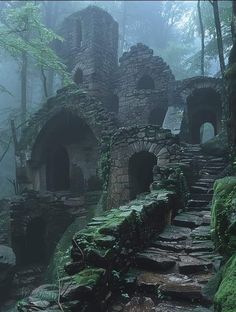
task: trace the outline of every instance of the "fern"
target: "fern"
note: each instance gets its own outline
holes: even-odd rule
[[[31,296],[40,300],[45,301],[53,302],[57,302],[58,298],[58,287],[54,285],[50,284],[46,284],[39,287],[32,292]]]

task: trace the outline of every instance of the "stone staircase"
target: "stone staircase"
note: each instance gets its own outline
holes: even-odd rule
[[[211,303],[210,299],[203,295],[203,288],[220,264],[221,257],[215,252],[210,233],[210,215],[211,203],[213,192],[213,184],[216,178],[218,178],[227,164],[226,159],[200,155],[202,154],[199,146],[189,146],[184,149],[182,161],[187,164],[193,163],[195,159],[199,166],[199,177],[190,188],[190,194],[186,209],[178,214],[159,236],[158,234],[147,249],[136,254],[135,259],[136,266],[132,267],[127,274],[125,279],[127,291],[133,299],[124,307],[120,304],[115,304],[111,311],[144,311],[167,312],[178,312],[183,310],[187,312],[198,311],[207,311]],[[136,299],[144,296],[146,297],[142,304]],[[148,300],[152,300],[152,305]],[[146,299],[146,305],[143,303]]]

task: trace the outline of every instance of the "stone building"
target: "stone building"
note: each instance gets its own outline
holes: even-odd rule
[[[52,244],[48,235],[48,253],[51,252],[57,240],[74,217],[79,215],[80,211],[88,208],[85,203],[92,191],[99,194],[108,192],[108,208],[115,207],[134,198],[140,193],[148,191],[153,179],[153,168],[169,162],[175,162],[178,158],[178,153],[182,140],[191,143],[201,143],[202,126],[207,123],[212,126],[214,136],[221,131],[222,107],[222,87],[220,79],[205,77],[196,77],[177,82],[170,68],[161,57],[153,55],[153,50],[142,44],[135,45],[118,60],[118,24],[108,13],[99,8],[91,6],[66,18],[61,27],[60,34],[66,39],[57,45],[57,50],[72,74],[75,85],[57,90],[57,95],[49,98],[42,108],[32,117],[24,131],[17,152],[17,181],[21,191],[26,189],[49,194],[57,194],[60,205],[66,209],[56,209],[57,205],[43,203],[40,208],[36,205],[29,209],[25,198],[17,204],[12,203],[12,224],[24,224],[19,231],[16,226],[12,226],[12,235],[16,242],[26,240],[34,218],[43,218],[45,234],[60,218],[65,219],[62,227],[55,227]],[[72,209],[68,211],[68,202],[73,202]],[[16,252],[22,254],[22,250]],[[94,203],[98,201],[99,195]]]

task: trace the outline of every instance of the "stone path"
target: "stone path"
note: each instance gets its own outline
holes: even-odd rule
[[[124,311],[124,312],[139,311],[171,312],[186,311],[210,311],[207,309],[211,304],[210,300],[203,295],[202,289],[214,273],[220,262],[220,256],[215,253],[210,234],[210,208],[212,197],[212,189],[214,181],[223,170],[226,164],[223,158],[209,157],[202,157],[198,146],[192,146],[185,151],[183,157],[183,162],[188,163],[196,156],[202,163],[202,168],[200,172],[200,177],[192,186],[190,192],[190,197],[185,211],[181,212],[173,219],[172,224],[167,226],[163,233],[155,237],[150,246],[145,250],[136,254],[135,260],[136,266],[132,267],[125,277],[124,281],[126,285],[125,290],[130,296],[131,300],[126,306],[118,302],[109,310],[113,312]],[[143,300],[141,303],[137,300]]]

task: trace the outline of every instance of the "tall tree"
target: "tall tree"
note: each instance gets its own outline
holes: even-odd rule
[[[205,74],[205,42],[205,32],[202,17],[200,0],[198,0],[197,8],[198,8],[199,23],[200,27],[201,37],[201,75],[204,76]]]
[[[224,51],[223,46],[222,34],[220,18],[219,13],[218,0],[209,0],[209,1],[213,7],[214,19],[216,31],[217,37],[217,42],[219,58],[220,66],[222,77],[223,77],[225,69]]]

